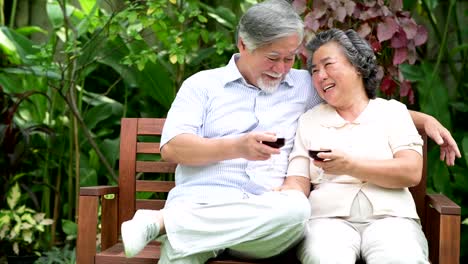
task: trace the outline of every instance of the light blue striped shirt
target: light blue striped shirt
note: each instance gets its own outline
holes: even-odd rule
[[[237,137],[252,131],[267,131],[276,132],[278,136],[286,138],[286,145],[281,148],[281,153],[265,161],[250,161],[241,158],[222,161],[203,166],[196,166],[178,165],[175,174],[176,187],[169,193],[168,202],[181,199],[201,203],[233,200],[260,194],[282,184],[286,174],[289,153],[291,152],[298,119],[301,114],[322,101],[312,86],[310,74],[304,70],[291,69],[275,92],[269,94],[247,83],[240,73],[235,62],[239,55],[235,53],[226,67],[202,71],[193,75],[184,81],[168,113],[161,140],[161,147],[178,134],[188,133],[193,134],[206,138],[222,138]]]

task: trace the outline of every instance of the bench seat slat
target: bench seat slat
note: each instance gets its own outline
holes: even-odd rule
[[[96,263],[105,264],[127,264],[129,259],[125,257],[122,243],[118,243],[106,250],[97,254],[95,259]],[[160,257],[160,245],[157,241],[148,245],[136,256],[132,259],[132,263],[139,264],[152,264],[157,263]],[[208,261],[207,264],[245,264],[268,263],[272,264],[277,263],[285,263],[279,260],[266,260],[263,262],[259,262],[239,261],[224,257],[225,258],[213,260]]]

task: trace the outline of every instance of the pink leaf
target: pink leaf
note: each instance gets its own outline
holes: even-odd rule
[[[395,49],[395,52],[393,58],[393,65],[398,65],[404,62],[407,58],[407,51],[406,47],[404,48],[399,48]]]
[[[418,27],[414,20],[410,18],[405,18],[405,17],[399,19],[401,27],[402,27],[406,34],[406,36],[408,39],[412,39],[416,36],[418,28]]]
[[[379,65],[378,68],[377,72],[376,77],[378,80],[382,80],[382,79],[384,75],[384,67],[383,67]]]
[[[388,71],[391,76],[395,76],[398,75],[399,71],[397,67],[393,65],[387,65],[385,69]]]
[[[347,1],[344,6],[346,10],[347,15],[350,16],[354,13],[355,8],[356,4],[352,1]]]
[[[375,6],[376,3],[375,0],[371,0],[373,1],[364,1],[364,5],[368,7],[372,7]]]
[[[405,80],[400,83],[400,96],[403,97],[408,96],[411,89],[411,83],[409,81]]]
[[[410,82],[406,80],[402,80],[400,84],[400,96],[403,97],[408,97],[409,101],[410,104],[414,104],[414,92],[412,88],[412,86]]]
[[[335,26],[333,25],[334,19],[330,17],[328,20],[327,24],[328,28],[332,28]]]
[[[382,42],[392,38],[392,37],[398,29],[398,26],[394,19],[390,17],[385,17],[384,21],[379,23],[378,22],[377,31],[377,37],[380,42]]]
[[[378,52],[380,51],[382,47],[380,42],[376,40],[371,42],[371,46],[374,52]]]
[[[354,17],[363,20],[361,19],[362,13],[362,12],[359,8],[355,8],[353,13],[352,16]]]
[[[423,26],[422,25],[418,25],[417,32],[416,37],[415,35],[414,42],[415,46],[419,46],[423,44],[427,41],[428,35],[427,29]]]
[[[402,11],[398,13],[400,17],[405,17],[409,18],[411,17],[411,13],[408,11]]]
[[[369,20],[370,18],[374,18],[379,17],[383,15],[382,10],[380,7],[374,7],[370,8],[367,12]]]
[[[341,6],[337,8],[334,13],[336,20],[341,21],[339,22],[344,22],[344,20],[346,16],[346,9],[343,7]]]
[[[327,3],[330,8],[330,9],[335,10],[338,8],[338,3],[339,5],[338,1],[330,0],[332,1],[328,0],[328,1],[326,0],[323,2]]]
[[[309,14],[311,14],[311,15],[314,19],[318,19],[320,18],[326,13],[327,9],[325,6],[320,6],[322,7],[318,7],[312,10]]]
[[[307,0],[294,0],[292,4],[295,10],[298,14],[300,14],[304,13],[307,7]]]
[[[416,50],[413,42],[411,40],[408,44],[407,51],[408,49],[408,63],[410,64],[414,64],[416,60],[417,56]]]
[[[313,29],[314,20],[315,21],[317,20],[313,18],[313,16],[312,12],[310,12],[304,17],[304,21],[305,27],[311,29],[315,31],[315,29]]]
[[[385,16],[393,16],[393,15],[392,11],[389,10],[387,6],[382,6],[381,11],[382,15]]]
[[[396,89],[397,85],[395,81],[389,75],[385,75],[387,76],[384,76],[383,80],[382,80],[380,88],[382,92],[383,92],[387,95],[391,95]]]
[[[390,6],[390,10],[394,11],[392,12],[401,11],[403,7],[403,3],[402,0],[392,0],[394,1],[389,1],[390,3],[389,8]]]
[[[360,37],[362,38],[366,38],[371,32],[372,31],[368,23],[365,23],[360,25],[357,31]]]
[[[413,89],[411,87],[411,91],[410,89],[408,97],[409,98],[409,102],[410,104],[414,104],[415,102],[415,98]]]
[[[408,44],[408,39],[407,39],[405,31],[401,28],[399,28],[399,30],[395,33],[391,39],[391,47],[394,48],[399,48],[406,47]]]

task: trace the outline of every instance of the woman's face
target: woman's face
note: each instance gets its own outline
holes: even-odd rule
[[[314,86],[320,96],[329,104],[337,108],[349,106],[351,104],[355,101],[357,96],[361,96],[363,92],[366,97],[362,78],[357,70],[348,60],[339,44],[335,42],[330,42],[323,45],[314,52],[312,59],[312,65],[311,72]]]

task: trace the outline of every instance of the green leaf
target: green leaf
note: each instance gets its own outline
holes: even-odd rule
[[[199,3],[201,7],[202,7],[208,11],[208,16],[212,17],[214,19],[219,23],[227,28],[232,30],[236,28],[237,22],[237,17],[235,13],[230,9],[222,6],[219,6],[215,9],[212,7],[208,5],[203,3]]]
[[[203,23],[207,23],[208,22],[207,18],[202,15],[198,15],[197,17],[200,22]]]
[[[11,62],[15,64],[20,64],[20,60],[19,55],[13,42],[6,36],[2,30],[0,30],[0,50],[3,50],[3,54],[4,52],[8,57]]]
[[[97,9],[96,7],[100,4],[101,1],[99,0],[79,0],[80,5],[84,13],[89,16],[90,15],[94,13]]]
[[[19,246],[18,242],[15,241],[13,244],[13,250],[16,255],[19,255]]]
[[[37,223],[34,219],[31,214],[25,214],[21,216],[21,220],[27,223],[28,223],[33,226],[37,224]]]
[[[451,121],[448,98],[448,90],[438,74],[433,72],[433,64],[424,61],[419,65],[414,65],[414,67],[406,67],[404,72],[405,78],[415,77],[417,78],[409,79],[417,82],[416,88],[419,94],[419,102],[421,111],[434,117],[447,128],[451,130]],[[409,68],[413,74],[407,75]]]
[[[463,155],[462,155],[464,158],[467,166],[468,164],[468,135],[466,135],[463,137],[462,144],[462,149]]]
[[[86,167],[81,167],[80,170],[80,186],[96,186],[98,182],[97,177],[97,173],[94,169]],[[84,163],[83,166],[85,166]]]
[[[121,61],[128,53],[128,49],[124,49],[127,44],[130,50],[140,50],[148,47],[146,43],[137,41],[125,44],[121,38],[117,38],[113,41],[106,42],[106,47],[100,50],[102,54],[99,61],[111,67],[119,73],[124,79],[127,84],[132,87],[138,87],[140,91],[151,97],[168,110],[175,96],[175,92],[173,89],[174,83],[172,75],[165,69],[159,61],[157,63],[147,62],[144,69],[141,71],[135,68],[130,68],[122,65]],[[107,53],[110,49],[113,53]]]
[[[428,167],[427,170],[432,180],[434,188],[437,193],[444,193],[448,192],[450,180],[449,173],[447,166],[439,159],[440,151],[438,147],[433,147],[428,153],[428,159],[432,162],[428,163]]]
[[[466,50],[468,50],[468,44],[462,44],[454,48],[450,51],[450,57],[454,57],[456,53],[462,52]]]
[[[23,241],[27,242],[28,243],[32,243],[33,239],[33,234],[31,230],[24,230],[22,234],[23,234]]]
[[[44,219],[38,224],[46,226],[47,225],[52,225],[54,221],[55,220],[50,219],[46,218],[48,219]]]
[[[112,106],[109,104],[100,104],[90,109],[85,115],[84,119],[86,124],[90,130],[94,129],[98,123],[109,118],[112,114]]]
[[[423,81],[425,77],[423,72],[420,66],[418,65],[412,65],[405,63],[400,65],[400,70],[403,74],[405,78],[406,79],[412,82]]]
[[[37,26],[27,26],[23,27],[16,29],[16,32],[25,36],[29,36],[34,33],[41,33],[47,35],[48,31],[41,28]]]
[[[74,222],[66,219],[62,219],[62,226],[63,232],[67,235],[76,235],[77,233],[77,224]]]
[[[11,189],[9,191],[7,197],[7,203],[10,209],[15,209],[21,195],[20,188],[18,183],[15,183]]]

